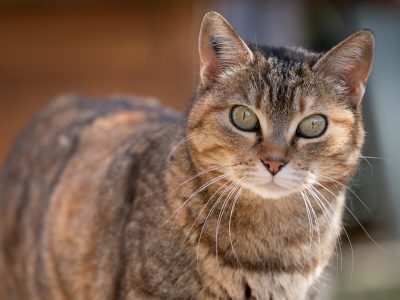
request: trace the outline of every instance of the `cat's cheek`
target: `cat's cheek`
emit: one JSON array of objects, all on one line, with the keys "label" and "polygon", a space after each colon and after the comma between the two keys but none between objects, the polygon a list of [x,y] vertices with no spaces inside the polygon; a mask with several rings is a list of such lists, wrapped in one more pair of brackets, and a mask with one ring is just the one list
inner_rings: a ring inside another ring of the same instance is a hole
[{"label": "cat's cheek", "polygon": [[347,158],[346,163],[348,165],[353,165],[357,164],[359,160],[361,155],[360,151],[355,151],[351,153],[350,153]]},{"label": "cat's cheek", "polygon": [[349,143],[350,137],[350,133],[351,133],[348,127],[342,126],[334,126],[334,127],[330,136],[329,137],[330,152],[337,152],[344,148],[343,147]]}]

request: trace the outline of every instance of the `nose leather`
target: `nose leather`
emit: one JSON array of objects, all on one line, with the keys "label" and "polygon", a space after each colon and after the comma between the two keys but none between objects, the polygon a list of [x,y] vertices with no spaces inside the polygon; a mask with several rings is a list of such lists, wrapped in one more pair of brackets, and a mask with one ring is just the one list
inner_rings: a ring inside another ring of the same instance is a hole
[{"label": "nose leather", "polygon": [[286,164],[285,162],[280,160],[276,160],[262,159],[263,164],[265,165],[267,169],[272,175],[276,175]]}]

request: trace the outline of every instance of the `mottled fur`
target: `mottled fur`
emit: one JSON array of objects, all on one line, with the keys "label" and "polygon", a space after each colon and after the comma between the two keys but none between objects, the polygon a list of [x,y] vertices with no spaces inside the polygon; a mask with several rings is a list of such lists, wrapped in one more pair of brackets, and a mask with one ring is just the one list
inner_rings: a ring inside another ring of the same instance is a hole
[{"label": "mottled fur", "polygon": [[[346,185],[356,171],[364,137],[360,104],[372,61],[373,36],[367,31],[356,33],[326,55],[295,49],[247,46],[225,20],[216,13],[210,13],[204,18],[200,39],[200,84],[187,114],[181,115],[155,104],[135,101],[125,97],[94,102],[75,96],[63,96],[37,115],[16,143],[0,174],[0,299],[301,299],[312,298],[317,288],[318,279],[332,256],[340,230]],[[228,113],[234,105],[247,105],[257,114],[260,124],[259,132],[242,132],[233,126]],[[297,125],[304,117],[315,113],[324,114],[328,120],[328,129],[323,136],[313,139],[300,138],[296,134]],[[259,160],[266,156],[286,159],[287,165],[273,178]]]}]

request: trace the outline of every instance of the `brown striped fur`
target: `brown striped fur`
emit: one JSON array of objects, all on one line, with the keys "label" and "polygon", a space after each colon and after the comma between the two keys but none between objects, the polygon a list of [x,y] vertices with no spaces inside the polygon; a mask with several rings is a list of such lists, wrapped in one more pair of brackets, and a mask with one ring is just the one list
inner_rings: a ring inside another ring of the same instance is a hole
[{"label": "brown striped fur", "polygon": [[[332,255],[340,231],[346,186],[356,170],[364,137],[360,105],[372,60],[373,40],[370,31],[359,31],[324,55],[288,48],[255,47],[245,44],[230,25],[218,13],[208,13],[203,21],[200,37],[200,84],[190,107],[183,115],[155,104],[120,97],[93,102],[74,95],[61,97],[36,116],[16,143],[0,174],[0,299],[310,299],[316,292],[318,280]],[[258,132],[243,132],[233,126],[228,115],[234,105],[246,105],[256,113],[261,125]],[[296,136],[297,124],[312,113],[324,114],[329,122],[327,132],[314,140]],[[283,156],[289,163],[273,178],[259,160],[269,155]]]}]

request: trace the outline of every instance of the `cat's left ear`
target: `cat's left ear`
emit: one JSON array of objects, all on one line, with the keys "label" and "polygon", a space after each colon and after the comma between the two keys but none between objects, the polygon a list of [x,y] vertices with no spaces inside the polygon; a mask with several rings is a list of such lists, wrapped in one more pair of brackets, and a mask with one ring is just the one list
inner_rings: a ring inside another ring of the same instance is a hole
[{"label": "cat's left ear", "polygon": [[372,67],[374,47],[374,39],[372,33],[367,30],[362,30],[355,33],[337,45],[316,62],[312,69],[328,80],[342,92],[343,92],[350,102],[351,106],[355,108],[359,107],[364,93],[368,77]]},{"label": "cat's left ear", "polygon": [[222,72],[234,66],[242,66],[252,61],[254,57],[253,53],[229,23],[219,14],[215,12],[209,12],[204,16],[201,27],[199,38],[200,72],[200,82],[203,87],[209,87]]}]

